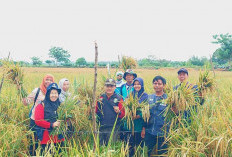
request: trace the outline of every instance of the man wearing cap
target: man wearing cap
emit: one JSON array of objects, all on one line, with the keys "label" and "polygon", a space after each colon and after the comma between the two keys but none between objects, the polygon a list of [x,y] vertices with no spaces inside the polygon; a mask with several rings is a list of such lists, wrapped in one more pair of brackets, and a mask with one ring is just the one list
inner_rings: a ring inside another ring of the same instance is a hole
[{"label": "man wearing cap", "polygon": [[188,70],[184,68],[180,68],[182,69],[179,69],[177,73],[178,73],[178,78],[180,82],[180,84],[174,87],[174,90],[177,90],[181,84],[181,83],[186,82],[187,82],[188,78]]},{"label": "man wearing cap", "polygon": [[[181,83],[173,88],[175,90],[176,90],[180,87],[183,82],[186,82],[187,87],[190,88],[195,91],[194,94],[197,94],[198,87],[197,85],[193,85],[190,83],[188,81],[189,74],[187,69],[183,68],[182,68],[177,72],[178,74],[178,78],[180,82]],[[188,123],[190,123],[191,122],[190,117],[191,117],[191,113],[190,110],[188,110],[184,112],[184,116]],[[204,101],[204,99],[199,97],[200,101],[199,99],[200,105],[203,105]],[[173,111],[176,113],[178,113],[178,111],[174,106]],[[193,109],[196,111],[197,111],[197,105],[192,107],[194,108]],[[198,95],[201,96],[201,95],[202,94]]]},{"label": "man wearing cap", "polygon": [[113,135],[112,142],[115,142],[117,138],[118,134],[120,119],[124,117],[125,113],[122,103],[123,103],[123,98],[114,92],[116,88],[116,84],[115,80],[111,79],[107,79],[105,83],[105,93],[101,95],[98,101],[97,102],[95,110],[99,124],[99,133],[100,145],[104,145],[103,144],[107,145],[109,141],[110,136],[114,126],[115,124],[115,127]]},{"label": "man wearing cap", "polygon": [[116,84],[116,88],[115,93],[120,95],[120,90],[122,85],[126,83],[123,81],[123,74],[125,74],[121,71],[119,71],[116,73],[117,79]]},{"label": "man wearing cap", "polygon": [[134,70],[130,69],[127,69],[123,76],[124,80],[126,80],[126,83],[121,86],[121,90],[120,93],[123,98],[124,101],[129,95],[133,90],[134,92],[133,82],[134,80],[137,76],[137,74],[132,71]]}]

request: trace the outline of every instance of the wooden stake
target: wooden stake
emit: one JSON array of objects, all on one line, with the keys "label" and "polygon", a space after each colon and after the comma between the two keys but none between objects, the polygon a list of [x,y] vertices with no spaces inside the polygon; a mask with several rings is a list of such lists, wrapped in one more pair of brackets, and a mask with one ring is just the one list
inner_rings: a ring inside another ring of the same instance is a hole
[{"label": "wooden stake", "polygon": [[[97,79],[97,74],[98,58],[98,46],[96,42],[95,43],[95,59],[94,74],[94,84],[93,93],[93,97],[92,112],[92,119],[93,119],[92,123],[93,127],[94,136],[95,140],[97,136],[96,123],[95,108],[96,102],[96,95]],[[96,142],[94,142],[94,152],[96,148]]]},{"label": "wooden stake", "polygon": [[[5,74],[3,72],[3,75],[0,86],[0,92],[1,94],[1,90],[4,82]],[[10,51],[7,58],[7,61],[9,61],[10,55]]]},{"label": "wooden stake", "polygon": [[212,60],[212,56],[210,54],[210,58],[211,68],[214,74],[214,78],[215,76],[215,72],[213,62]]}]

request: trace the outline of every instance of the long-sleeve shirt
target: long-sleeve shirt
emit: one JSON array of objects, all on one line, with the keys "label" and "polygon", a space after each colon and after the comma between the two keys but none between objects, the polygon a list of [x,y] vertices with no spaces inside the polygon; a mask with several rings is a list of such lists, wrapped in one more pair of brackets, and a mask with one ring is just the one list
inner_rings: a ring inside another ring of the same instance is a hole
[{"label": "long-sleeve shirt", "polygon": [[59,140],[57,135],[54,136],[50,135],[49,134],[48,128],[52,128],[53,123],[51,123],[45,120],[44,117],[44,106],[42,104],[38,104],[35,109],[35,124],[40,127],[44,129],[42,141],[39,143],[44,144],[51,143],[51,141],[55,143],[57,143],[65,140],[64,139],[63,137],[61,140]]}]

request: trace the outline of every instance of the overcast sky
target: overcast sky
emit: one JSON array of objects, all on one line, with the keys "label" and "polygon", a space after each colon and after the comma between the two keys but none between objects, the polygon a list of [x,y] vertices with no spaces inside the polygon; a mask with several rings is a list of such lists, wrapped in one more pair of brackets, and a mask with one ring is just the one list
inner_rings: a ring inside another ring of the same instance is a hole
[{"label": "overcast sky", "polygon": [[211,43],[213,39],[211,35],[223,33],[232,33],[232,0],[218,0],[147,0],[140,1],[134,0],[117,0],[113,1],[109,0],[78,0],[13,0],[2,1],[0,3],[0,57],[6,57],[9,51],[10,51],[14,60],[23,60],[30,61],[30,57],[37,56],[44,60],[49,59],[48,55],[49,49],[53,46],[62,47],[70,52],[73,61],[80,57],[84,57],[89,61],[94,61],[94,41],[97,41],[99,48],[99,60],[103,61],[116,60],[118,55],[125,55],[134,57],[138,59],[153,55],[158,58],[176,60],[186,60],[193,55],[209,57],[215,50],[218,46]]}]

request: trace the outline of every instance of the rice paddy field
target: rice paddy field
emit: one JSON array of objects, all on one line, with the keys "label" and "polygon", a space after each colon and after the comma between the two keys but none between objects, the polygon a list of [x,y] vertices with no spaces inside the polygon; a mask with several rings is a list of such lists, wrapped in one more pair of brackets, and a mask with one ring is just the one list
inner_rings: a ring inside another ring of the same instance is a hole
[{"label": "rice paddy field", "polygon": [[[198,108],[198,112],[193,116],[190,124],[186,125],[180,123],[177,127],[172,127],[166,140],[169,144],[168,152],[167,156],[193,156],[206,157],[210,156],[215,157],[226,157],[232,156],[232,72],[220,71],[215,71],[216,88],[205,96],[205,101],[203,105]],[[76,132],[74,133],[73,138],[65,142],[65,147],[61,153],[54,152],[55,156],[109,156],[122,157],[127,156],[128,150],[128,146],[126,142],[125,143],[120,141],[115,144],[111,144],[106,147],[98,145],[98,139],[93,139],[92,134],[90,108],[93,87],[94,73],[94,69],[90,69],[82,68],[78,69],[72,68],[24,68],[24,79],[23,81],[24,87],[28,94],[35,88],[41,84],[43,77],[47,74],[53,74],[57,83],[62,78],[68,78],[71,83],[70,91],[81,103],[76,105],[71,101],[66,103],[67,107],[63,109],[62,113],[67,114],[72,114],[73,123]],[[29,119],[28,115],[32,104],[29,106],[24,106],[19,97],[15,85],[10,83],[7,79],[5,79],[0,96],[0,156],[28,156],[29,139],[32,134],[28,129]],[[156,70],[144,69],[134,69],[138,76],[143,78],[145,83],[145,91],[149,94],[154,92],[152,84],[152,80],[156,75],[160,75],[166,78],[169,86],[178,85],[177,72],[178,69],[160,69]],[[98,69],[98,94],[102,93],[103,80],[108,77],[107,69]],[[198,82],[199,76],[199,70],[189,69],[189,81],[194,84]],[[137,152],[137,156],[146,156],[146,148]],[[111,69],[111,76],[114,76],[116,69]],[[0,68],[0,79],[4,73]],[[94,141],[97,145],[94,152]],[[48,152],[45,156],[52,156]]]}]

